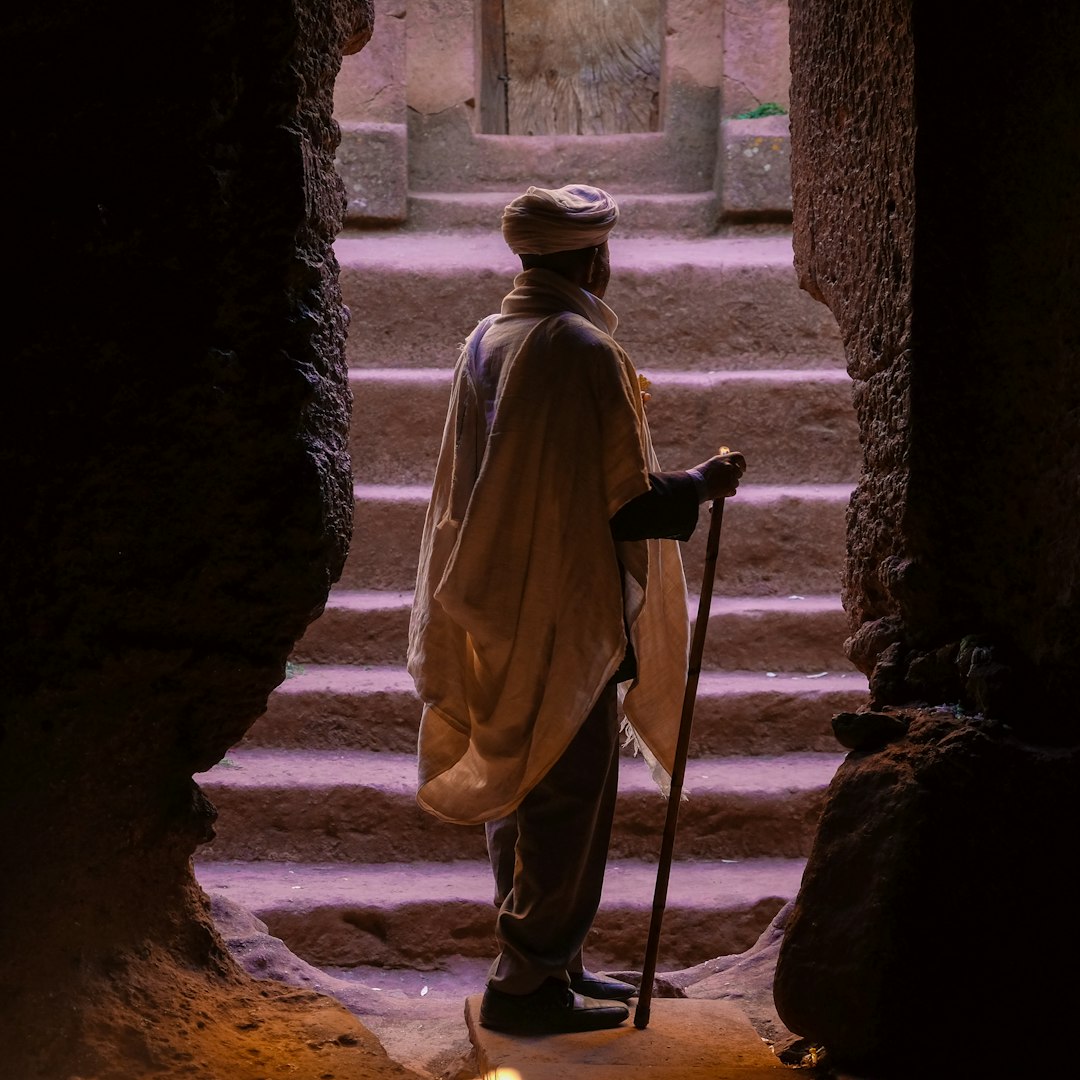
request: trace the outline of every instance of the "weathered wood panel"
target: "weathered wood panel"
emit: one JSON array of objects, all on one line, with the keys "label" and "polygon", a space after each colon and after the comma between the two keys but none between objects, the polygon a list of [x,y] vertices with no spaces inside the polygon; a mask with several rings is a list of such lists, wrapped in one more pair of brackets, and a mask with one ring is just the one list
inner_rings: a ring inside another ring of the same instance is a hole
[{"label": "weathered wood panel", "polygon": [[482,130],[487,133],[506,134],[508,130],[507,105],[506,33],[505,29],[504,0],[478,0],[479,5],[481,62],[480,67],[480,102]]},{"label": "weathered wood panel", "polygon": [[609,134],[652,131],[658,129],[663,0],[504,0],[509,134]]}]

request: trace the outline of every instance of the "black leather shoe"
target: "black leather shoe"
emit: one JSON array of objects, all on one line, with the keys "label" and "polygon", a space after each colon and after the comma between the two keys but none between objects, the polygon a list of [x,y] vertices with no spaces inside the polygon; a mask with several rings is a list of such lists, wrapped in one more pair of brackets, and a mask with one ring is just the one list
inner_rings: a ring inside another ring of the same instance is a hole
[{"label": "black leather shoe", "polygon": [[523,995],[509,994],[488,986],[483,996],[480,1011],[480,1023],[487,1028],[515,1035],[542,1035],[600,1030],[618,1026],[628,1018],[629,1010],[625,1004],[596,1000],[574,992],[565,982],[550,977],[534,992]]},{"label": "black leather shoe", "polygon": [[638,988],[632,984],[600,975],[584,969],[580,974],[570,978],[570,985],[572,990],[582,995],[596,999],[626,1001],[638,994]]}]

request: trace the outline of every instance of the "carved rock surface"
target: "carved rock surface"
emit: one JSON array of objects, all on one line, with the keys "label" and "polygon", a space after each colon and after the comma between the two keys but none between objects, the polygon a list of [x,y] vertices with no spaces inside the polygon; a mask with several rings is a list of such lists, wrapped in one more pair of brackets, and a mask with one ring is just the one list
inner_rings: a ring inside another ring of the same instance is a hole
[{"label": "carved rock surface", "polygon": [[[982,6],[976,24],[955,6],[924,11],[899,0],[864,0],[848,5],[802,0],[792,5],[792,168],[796,261],[804,287],[830,305],[845,343],[864,452],[864,473],[850,504],[844,602],[853,626],[849,655],[871,679],[876,705],[956,701],[1038,727],[1039,738],[1075,739],[1075,724],[1067,720],[1080,653],[1080,388],[1075,376],[1080,338],[1080,314],[1072,299],[1080,282],[1076,249],[1080,212],[1071,178],[1080,168],[1080,140],[1067,117],[1080,88],[1073,56],[1080,37],[1080,13],[1073,7],[1022,19],[1002,0]],[[971,635],[982,636],[1003,659],[969,677],[939,659]],[[979,86],[977,107],[959,109],[958,88]],[[962,115],[965,153],[957,156],[956,132]]]},{"label": "carved rock surface", "polygon": [[[892,0],[792,0],[792,175],[796,263],[803,286],[832,309],[844,340],[864,454],[864,472],[849,506],[844,604],[851,621],[848,655],[870,677],[871,707],[880,712],[897,705],[914,718],[907,734],[874,753],[850,754],[828,793],[819,833],[779,958],[775,990],[779,1015],[790,1029],[826,1046],[832,1059],[883,1076],[951,1077],[1014,1071],[1001,1054],[1021,1050],[1025,1075],[1051,1075],[1032,1060],[1058,1055],[1046,1018],[1076,1013],[1076,985],[1059,978],[1079,960],[1076,933],[1059,922],[1068,895],[1063,838],[1076,833],[1077,738],[1075,683],[1080,660],[1080,389],[1077,379],[1080,208],[1071,178],[1080,170],[1080,139],[1068,117],[1080,92],[1080,9],[1056,7],[1029,19],[1001,0],[981,4],[976,22],[960,7]],[[979,87],[977,104],[961,107],[967,87]]]},{"label": "carved rock surface", "polygon": [[5,1068],[10,1076],[135,1076],[167,1062],[168,1025],[150,1041],[120,1036],[180,1007],[186,995],[227,985],[245,995],[191,878],[189,856],[211,827],[213,809],[191,781],[242,735],[283,675],[286,656],[340,572],[349,540],[352,498],[346,438],[349,393],[342,353],[346,322],[331,245],[344,205],[333,161],[332,89],[343,45],[359,48],[371,27],[367,0],[271,0],[253,20],[247,5],[219,0],[186,8],[162,41],[142,5],[124,1],[101,9],[63,0],[45,9],[4,10],[6,99],[21,102],[5,126],[12,217],[6,242],[10,263],[1,459],[8,516],[0,562],[0,637],[6,681],[0,718],[0,853],[9,878],[0,901],[0,990]]},{"label": "carved rock surface", "polygon": [[785,1026],[827,1049],[832,1060],[903,1077],[979,1075],[980,1064],[998,1067],[1010,1037],[1029,1067],[1033,1055],[1058,1053],[1046,1028],[1049,1016],[1073,1014],[1079,1001],[1074,981],[1058,978],[1080,962],[1080,940],[1059,918],[1068,893],[1061,828],[1072,836],[1078,823],[1074,793],[1080,780],[1080,751],[1036,749],[1016,741],[1002,725],[970,721],[943,710],[915,714],[907,737],[875,753],[851,753],[834,778],[819,831],[781,947],[775,980],[775,1003]]}]

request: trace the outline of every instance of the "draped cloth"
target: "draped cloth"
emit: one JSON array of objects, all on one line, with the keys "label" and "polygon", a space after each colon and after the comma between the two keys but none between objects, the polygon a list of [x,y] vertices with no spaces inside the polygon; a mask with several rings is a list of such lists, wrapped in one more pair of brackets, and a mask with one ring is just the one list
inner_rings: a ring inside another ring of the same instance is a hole
[{"label": "draped cloth", "polygon": [[418,746],[420,806],[444,820],[469,824],[506,816],[562,754],[616,670],[625,652],[628,625],[639,671],[624,698],[624,710],[636,734],[669,773],[672,768],[686,674],[688,631],[686,593],[678,544],[670,540],[613,541],[608,520],[624,503],[649,489],[648,471],[657,470],[634,366],[612,336],[618,320],[602,301],[552,272],[537,268],[519,274],[500,311],[479,324],[463,347],[455,371],[436,474],[423,532],[410,630],[408,666],[423,704]]},{"label": "draped cloth", "polygon": [[619,213],[615,199],[601,189],[584,185],[570,185],[556,190],[532,187],[505,207],[502,219],[502,229],[504,240],[515,254],[533,254],[540,255],[603,245],[617,222]]}]

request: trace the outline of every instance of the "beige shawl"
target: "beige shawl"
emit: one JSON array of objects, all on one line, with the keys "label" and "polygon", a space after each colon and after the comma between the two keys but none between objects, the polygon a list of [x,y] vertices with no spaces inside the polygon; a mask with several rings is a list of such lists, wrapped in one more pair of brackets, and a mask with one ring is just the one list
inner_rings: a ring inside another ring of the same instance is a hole
[{"label": "beige shawl", "polygon": [[419,735],[419,805],[451,822],[474,823],[507,815],[561,755],[615,671],[625,651],[624,614],[634,644],[639,674],[624,698],[624,709],[638,737],[670,773],[685,681],[688,633],[685,584],[676,541],[613,542],[608,520],[625,502],[648,489],[648,472],[656,466],[634,367],[611,336],[618,320],[602,301],[545,269],[520,273],[499,314],[483,321],[465,343],[456,369],[437,469],[423,533],[410,631],[408,666],[424,706]]}]

